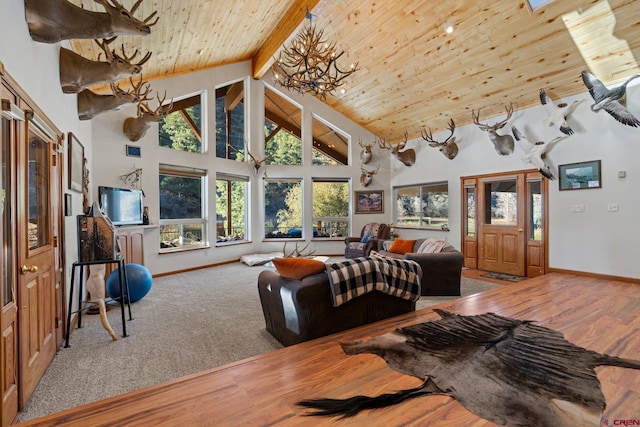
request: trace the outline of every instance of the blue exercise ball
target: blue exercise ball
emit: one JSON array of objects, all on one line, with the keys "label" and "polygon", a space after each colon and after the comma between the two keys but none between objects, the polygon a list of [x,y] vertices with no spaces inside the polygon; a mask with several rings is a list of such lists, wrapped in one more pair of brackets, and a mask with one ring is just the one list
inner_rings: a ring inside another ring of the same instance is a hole
[{"label": "blue exercise ball", "polygon": [[[146,267],[138,264],[126,264],[125,267],[130,294],[130,302],[136,302],[143,298],[150,290],[152,286],[152,275]],[[110,297],[114,299],[120,298],[119,269],[115,269],[108,277],[106,281],[106,290]],[[123,280],[123,289],[126,296],[126,287]]]}]

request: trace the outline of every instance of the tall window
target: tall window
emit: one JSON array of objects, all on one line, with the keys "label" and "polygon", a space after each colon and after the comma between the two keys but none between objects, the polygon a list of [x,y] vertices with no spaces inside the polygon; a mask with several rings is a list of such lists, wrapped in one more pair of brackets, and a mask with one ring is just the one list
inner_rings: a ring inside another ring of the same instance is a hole
[{"label": "tall window", "polygon": [[422,228],[433,228],[448,229],[448,182],[441,182],[439,183],[432,183],[413,186],[397,187],[394,188],[395,200],[395,217],[394,221],[397,226],[415,227]]},{"label": "tall window", "polygon": [[301,108],[280,95],[275,91],[265,87],[265,121],[264,125],[265,137],[265,147],[266,163],[274,165],[302,165],[301,117]]},{"label": "tall window", "polygon": [[218,173],[216,181],[216,228],[217,242],[220,243],[247,240],[247,184],[250,178],[241,176],[235,176]]},{"label": "tall window", "polygon": [[244,86],[244,81],[239,81],[220,88],[216,88],[215,118],[216,126],[216,157],[242,161],[244,159],[245,129]]},{"label": "tall window", "polygon": [[197,248],[207,246],[206,221],[205,215],[206,209],[206,170],[172,165],[160,164],[159,179],[160,245],[160,251],[166,251]]},{"label": "tall window", "polygon": [[349,141],[348,136],[338,130],[328,123],[313,115],[312,122],[313,145],[312,156],[312,164],[317,165],[348,165]]},{"label": "tall window", "polygon": [[313,178],[313,233],[314,237],[332,238],[343,238],[349,236],[349,183],[348,179],[327,179]]},{"label": "tall window", "polygon": [[265,239],[282,238],[302,238],[302,222],[303,218],[302,211],[303,207],[302,190],[302,181],[299,179],[266,179],[264,184],[265,204]]},{"label": "tall window", "polygon": [[172,109],[170,113],[166,115],[159,125],[159,145],[177,150],[197,153],[201,153],[203,149],[202,143],[203,139],[202,132],[202,96],[199,94],[180,100],[174,101]]}]

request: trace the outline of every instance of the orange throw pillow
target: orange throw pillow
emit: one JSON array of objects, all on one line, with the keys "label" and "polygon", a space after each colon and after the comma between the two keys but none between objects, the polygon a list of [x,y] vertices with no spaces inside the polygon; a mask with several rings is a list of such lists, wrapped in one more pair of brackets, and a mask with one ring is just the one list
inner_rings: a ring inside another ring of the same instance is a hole
[{"label": "orange throw pillow", "polygon": [[282,277],[299,280],[307,276],[325,271],[325,263],[321,261],[307,258],[274,258],[272,261],[278,272]]},{"label": "orange throw pillow", "polygon": [[416,240],[409,240],[395,239],[388,251],[392,253],[404,254],[412,252],[414,244],[415,244]]}]

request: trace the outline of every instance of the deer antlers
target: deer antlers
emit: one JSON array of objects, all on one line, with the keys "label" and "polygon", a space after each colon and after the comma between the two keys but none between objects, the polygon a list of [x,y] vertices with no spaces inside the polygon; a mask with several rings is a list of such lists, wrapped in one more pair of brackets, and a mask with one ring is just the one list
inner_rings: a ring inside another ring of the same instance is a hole
[{"label": "deer antlers", "polygon": [[451,160],[456,157],[459,149],[456,143],[456,138],[454,137],[455,125],[453,119],[450,119],[448,128],[451,134],[442,142],[433,139],[431,129],[427,132],[424,128],[422,131],[422,138],[430,144],[428,146],[438,148],[447,158]]},{"label": "deer antlers", "polygon": [[492,125],[485,124],[479,122],[479,118],[480,108],[477,113],[472,109],[472,118],[474,123],[482,130],[488,132],[490,140],[491,140],[498,154],[503,155],[511,154],[514,150],[514,139],[509,135],[499,135],[497,131],[505,126],[510,119],[513,113],[513,107],[510,102],[510,105],[505,107],[508,116],[503,120]]},{"label": "deer antlers", "polygon": [[[266,156],[266,157],[260,160],[259,160],[253,155],[250,153],[245,140],[245,146],[247,155],[249,156],[253,165],[255,173],[257,174],[262,166],[268,159],[269,161],[270,156]],[[234,151],[241,154],[245,154],[230,144],[227,144],[228,147]]]},{"label": "deer antlers", "polygon": [[302,249],[298,249],[298,243],[296,243],[295,249],[288,253],[287,254],[286,248],[287,242],[284,243],[283,251],[284,257],[287,258],[310,257],[317,251],[315,249],[311,250],[308,251],[310,252],[304,253],[304,252],[311,243],[312,242],[308,242]]},{"label": "deer antlers", "polygon": [[395,145],[390,144],[384,139],[376,137],[375,140],[378,146],[382,149],[389,150],[392,155],[406,166],[412,166],[415,162],[415,150],[411,149],[408,149],[404,151],[399,151],[405,148],[408,141],[408,133],[409,132],[405,131],[404,139],[400,142]]}]

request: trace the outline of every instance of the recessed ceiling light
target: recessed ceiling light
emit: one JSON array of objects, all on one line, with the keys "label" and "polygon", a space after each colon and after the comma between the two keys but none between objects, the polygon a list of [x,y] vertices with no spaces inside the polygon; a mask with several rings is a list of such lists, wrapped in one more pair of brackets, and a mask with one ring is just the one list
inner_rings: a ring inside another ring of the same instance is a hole
[{"label": "recessed ceiling light", "polygon": [[455,31],[456,27],[455,23],[451,21],[447,21],[444,25],[444,30],[446,34],[451,34]]}]

